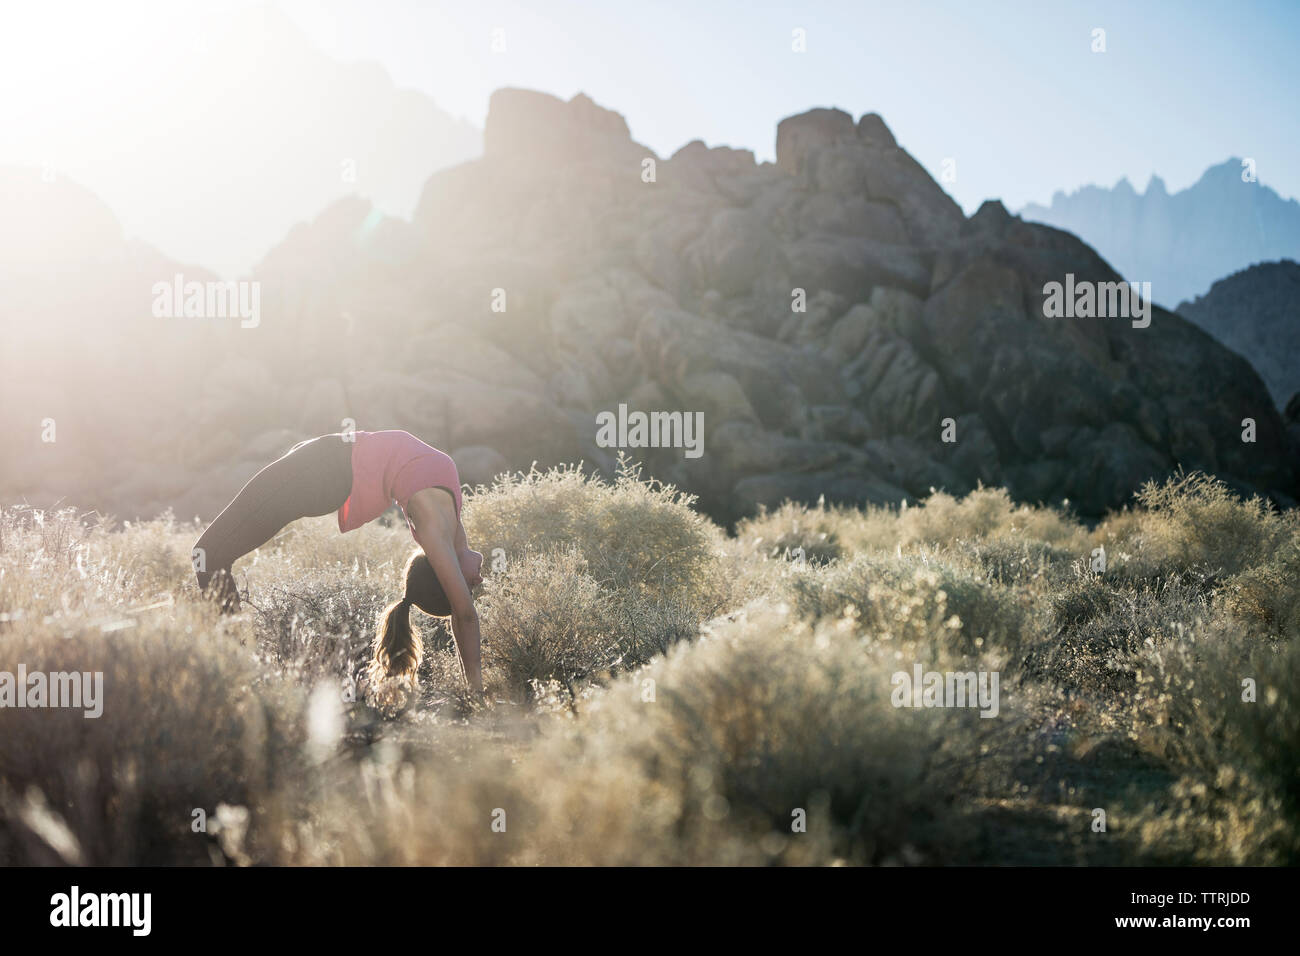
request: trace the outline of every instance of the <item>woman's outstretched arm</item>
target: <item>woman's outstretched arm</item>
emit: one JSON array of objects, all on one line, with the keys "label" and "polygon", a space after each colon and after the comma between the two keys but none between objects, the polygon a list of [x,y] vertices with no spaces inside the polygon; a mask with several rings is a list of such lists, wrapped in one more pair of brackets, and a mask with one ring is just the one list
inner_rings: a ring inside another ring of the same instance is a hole
[{"label": "woman's outstretched arm", "polygon": [[482,694],[480,635],[479,619],[470,589],[462,573],[455,543],[460,526],[450,494],[440,488],[422,489],[410,497],[407,507],[417,543],[421,546],[447,596],[451,608],[452,629],[464,676],[469,687],[477,694]]}]

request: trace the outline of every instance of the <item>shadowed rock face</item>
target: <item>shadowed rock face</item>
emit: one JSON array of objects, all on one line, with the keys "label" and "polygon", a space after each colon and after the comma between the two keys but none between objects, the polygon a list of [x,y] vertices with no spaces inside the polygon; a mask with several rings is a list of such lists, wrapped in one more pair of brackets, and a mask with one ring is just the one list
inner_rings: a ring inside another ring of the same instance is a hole
[{"label": "shadowed rock face", "polygon": [[1248,360],[1260,374],[1279,408],[1284,408],[1291,397],[1300,392],[1300,265],[1292,259],[1252,266],[1219,281],[1204,295],[1178,306],[1178,313]]},{"label": "shadowed rock face", "polygon": [[[1046,318],[1044,284],[1119,280],[1099,255],[1070,234],[1022,221],[991,201],[969,219],[903,149],[878,116],[821,109],[783,120],[777,131],[777,163],[757,164],[749,152],[690,143],[666,159],[633,142],[622,118],[581,96],[567,102],[529,91],[501,90],[492,97],[483,157],[432,176],[411,224],[378,217],[361,201],[340,202],[287,238],[256,271],[269,306],[258,329],[215,332],[204,342],[197,399],[172,405],[176,430],[199,438],[178,467],[213,479],[172,494],[179,514],[211,514],[264,459],[295,436],[337,430],[345,417],[361,428],[404,427],[444,449],[473,448],[474,473],[578,459],[610,472],[618,450],[597,443],[597,414],[618,409],[704,413],[703,455],[687,458],[682,448],[628,449],[653,474],[700,494],[702,505],[722,520],[782,499],[891,502],[941,488],[961,493],[978,483],[1005,484],[1023,500],[1069,499],[1086,516],[1121,505],[1141,482],[1183,466],[1218,473],[1236,487],[1290,501],[1296,490],[1293,442],[1259,378],[1245,361],[1175,314],[1156,308],[1146,329],[1123,318]],[[1240,440],[1245,416],[1257,419],[1256,443]]]}]

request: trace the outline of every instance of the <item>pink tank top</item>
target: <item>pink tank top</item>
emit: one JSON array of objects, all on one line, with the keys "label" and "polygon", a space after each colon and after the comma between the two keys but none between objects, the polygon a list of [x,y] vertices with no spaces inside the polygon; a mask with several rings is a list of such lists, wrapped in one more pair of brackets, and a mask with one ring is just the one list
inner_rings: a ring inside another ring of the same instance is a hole
[{"label": "pink tank top", "polygon": [[350,494],[338,512],[339,530],[345,533],[379,517],[395,500],[405,515],[408,500],[415,492],[432,487],[443,487],[452,494],[458,519],[461,511],[462,493],[457,469],[450,456],[401,430],[387,430],[375,432],[356,431],[351,457],[353,482]]}]

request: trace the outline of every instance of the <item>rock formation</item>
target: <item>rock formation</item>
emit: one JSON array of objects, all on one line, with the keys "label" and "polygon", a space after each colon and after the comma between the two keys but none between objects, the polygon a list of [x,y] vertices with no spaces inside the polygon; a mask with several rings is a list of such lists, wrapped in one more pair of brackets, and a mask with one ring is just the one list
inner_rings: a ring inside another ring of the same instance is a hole
[{"label": "rock formation", "polygon": [[[723,521],[784,498],[878,503],[995,483],[1028,501],[1068,500],[1084,516],[1122,505],[1141,482],[1181,467],[1215,472],[1236,487],[1290,503],[1296,494],[1295,440],[1248,362],[1173,312],[1155,308],[1145,329],[1123,318],[1046,318],[1043,286],[1071,274],[1077,282],[1117,282],[1116,271],[1074,235],[1013,217],[995,200],[968,218],[895,140],[880,117],[818,108],[779,124],[776,163],[756,163],[749,152],[691,142],[666,159],[634,141],[621,117],[580,95],[570,101],[508,88],[492,96],[483,157],[431,176],[412,222],[383,217],[362,200],[343,200],[288,235],[255,270],[264,301],[260,326],[119,317],[116,333],[139,327],[168,337],[163,358],[188,371],[164,389],[137,360],[118,359],[119,390],[104,389],[112,414],[96,439],[109,448],[148,417],[147,453],[103,456],[94,486],[75,500],[130,514],[172,503],[180,516],[211,515],[255,468],[302,436],[337,429],[349,418],[360,428],[403,427],[464,459],[476,481],[499,469],[577,460],[611,473],[618,449],[598,445],[596,415],[619,408],[704,414],[703,455],[689,458],[681,448],[626,449],[649,473],[692,490]],[[45,487],[22,466],[0,475],[6,495]],[[26,438],[18,452],[32,462],[49,450]],[[1242,418],[1258,421],[1256,443],[1241,442]],[[27,407],[22,427],[35,432],[40,410]]]}]

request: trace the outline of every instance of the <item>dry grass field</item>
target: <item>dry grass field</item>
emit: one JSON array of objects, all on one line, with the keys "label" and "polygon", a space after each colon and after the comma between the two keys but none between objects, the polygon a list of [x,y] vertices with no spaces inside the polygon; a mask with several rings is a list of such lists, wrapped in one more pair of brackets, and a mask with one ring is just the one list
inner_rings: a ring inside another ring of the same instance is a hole
[{"label": "dry grass field", "polygon": [[[198,526],[166,516],[142,524],[14,507],[0,512],[0,672],[103,672],[103,715],[90,720],[77,708],[0,709],[0,864],[176,864],[1296,864],[1300,850],[1300,522],[1196,474],[1144,489],[1129,508],[1090,528],[1060,510],[1016,505],[998,488],[956,499],[940,492],[903,510],[785,507],[723,530],[697,512],[690,498],[626,470],[614,484],[562,469],[502,479],[465,497],[468,539],[495,567],[480,594],[487,703],[468,700],[442,623],[414,612],[427,644],[418,700],[391,720],[355,701],[378,611],[393,598],[412,542],[404,524],[373,524],[342,538],[330,518],[299,523],[235,566],[246,609],[224,620],[199,598],[189,564]],[[997,716],[969,707],[898,707],[893,674],[926,671],[998,674]],[[1092,570],[1096,548],[1105,548],[1106,570]]]}]

